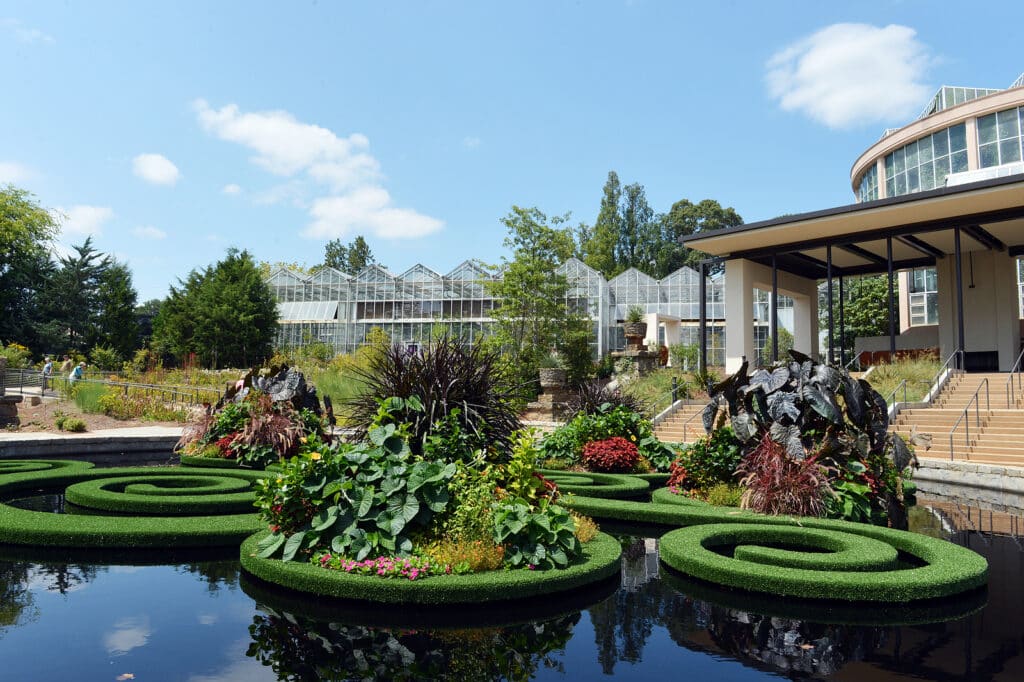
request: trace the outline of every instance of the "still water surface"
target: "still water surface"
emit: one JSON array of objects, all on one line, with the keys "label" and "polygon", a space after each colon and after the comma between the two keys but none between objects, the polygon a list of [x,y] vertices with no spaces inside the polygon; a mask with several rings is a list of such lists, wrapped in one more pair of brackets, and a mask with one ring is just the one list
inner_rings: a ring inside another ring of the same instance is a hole
[{"label": "still water surface", "polygon": [[[917,529],[964,543],[989,558],[992,573],[988,593],[908,611],[868,608],[841,610],[749,597],[687,582],[657,564],[657,532],[634,530],[621,538],[625,552],[621,585],[605,585],[567,604],[547,600],[515,610],[487,609],[461,615],[450,610],[427,617],[400,609],[318,604],[256,583],[228,556],[79,555],[59,556],[0,546],[0,680],[182,680],[191,682],[342,679],[536,679],[540,680],[641,679],[747,680],[780,679],[880,680],[1024,680],[1024,550],[1012,535],[954,530],[945,514],[930,514],[924,504],[915,513]],[[483,626],[458,628],[462,622]],[[493,625],[504,619],[518,624]]]}]

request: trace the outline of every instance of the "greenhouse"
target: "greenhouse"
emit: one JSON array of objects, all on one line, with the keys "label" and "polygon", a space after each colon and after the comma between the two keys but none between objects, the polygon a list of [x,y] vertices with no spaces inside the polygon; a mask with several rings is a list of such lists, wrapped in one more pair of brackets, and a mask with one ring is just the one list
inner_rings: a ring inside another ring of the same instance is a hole
[{"label": "greenhouse", "polygon": [[[331,268],[323,268],[308,277],[284,268],[273,273],[267,280],[278,303],[280,325],[276,344],[283,347],[293,347],[322,342],[343,353],[352,352],[365,343],[367,332],[377,326],[394,341],[414,349],[442,330],[473,344],[488,334],[494,322],[490,312],[501,304],[489,294],[485,284],[496,276],[473,261],[465,261],[445,275],[419,264],[396,276],[374,264],[353,276]],[[697,345],[700,295],[700,274],[685,266],[658,281],[633,267],[607,281],[601,273],[573,257],[560,266],[558,272],[567,278],[566,300],[570,310],[590,318],[593,326],[591,345],[595,358],[626,346],[620,324],[628,308],[639,305],[647,315],[657,314],[659,319],[680,321],[681,343]],[[724,278],[720,274],[709,277],[706,284],[709,364],[722,364],[724,349]],[[763,343],[766,337],[767,315],[766,292],[759,292],[753,311],[758,342]],[[786,327],[791,302],[780,297],[780,322]],[[659,326],[657,343],[665,342],[664,329]]]}]

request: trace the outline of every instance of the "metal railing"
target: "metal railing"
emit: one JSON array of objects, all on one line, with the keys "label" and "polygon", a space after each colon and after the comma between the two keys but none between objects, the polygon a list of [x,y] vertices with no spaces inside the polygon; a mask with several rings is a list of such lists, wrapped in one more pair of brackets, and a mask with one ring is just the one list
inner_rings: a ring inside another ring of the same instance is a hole
[{"label": "metal railing", "polygon": [[1009,374],[1005,387],[1006,405],[1008,410],[1016,406],[1016,403],[1024,388],[1022,384],[1022,363],[1024,363],[1024,348],[1020,351],[1013,366],[1010,370]]},{"label": "metal railing", "polygon": [[[890,424],[894,423],[900,411],[900,406],[908,403],[907,384],[922,384],[930,388],[925,394],[924,398],[921,402],[927,402],[927,398],[932,385],[928,380],[921,379],[910,381],[904,378],[890,393],[884,400],[888,406],[888,415]],[[895,401],[896,394],[902,389],[903,402]]]},{"label": "metal railing", "polygon": [[971,445],[970,440],[970,426],[969,413],[972,403],[975,409],[975,427],[979,432],[981,427],[980,412],[980,402],[979,395],[984,386],[986,398],[986,412],[990,411],[989,383],[988,378],[984,378],[953,426],[949,433],[950,460],[955,460],[954,436],[960,424],[963,423],[965,427],[965,449],[969,449]]},{"label": "metal railing", "polygon": [[[931,382],[932,387],[925,398],[925,402],[931,403],[939,393],[944,386],[953,375],[963,373],[963,369],[959,368],[963,360],[964,351],[958,349],[953,351],[940,368]],[[953,362],[959,357],[960,362]]]},{"label": "metal railing", "polygon": [[[167,403],[175,404],[194,405],[220,400],[222,390],[206,387],[201,387],[148,384],[133,382],[125,382],[85,377],[75,383],[104,385],[115,389],[119,389],[127,396],[132,393],[154,397]],[[33,369],[9,369],[0,372],[0,380],[5,388],[24,394],[26,389],[39,389],[43,395],[43,376],[41,371]],[[68,377],[61,375],[53,375],[47,379],[47,389],[57,391],[58,386],[66,396],[70,391],[71,383]]]}]

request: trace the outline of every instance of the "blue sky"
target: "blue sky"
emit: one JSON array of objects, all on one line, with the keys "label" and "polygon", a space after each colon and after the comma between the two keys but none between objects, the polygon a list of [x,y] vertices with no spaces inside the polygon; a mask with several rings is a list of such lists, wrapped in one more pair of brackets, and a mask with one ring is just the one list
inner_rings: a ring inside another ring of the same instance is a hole
[{"label": "blue sky", "polygon": [[499,220],[513,205],[536,206],[550,215],[572,212],[574,222],[595,220],[607,171],[645,186],[650,206],[661,213],[677,200],[713,198],[736,209],[748,222],[853,202],[849,167],[885,128],[909,124],[940,84],[1005,88],[1024,70],[1020,50],[1024,3],[993,1],[971,9],[961,3],[923,2],[559,2],[247,2],[8,2],[0,4],[0,60],[4,75],[0,113],[0,182],[24,187],[65,218],[60,243],[77,244],[91,233],[97,246],[130,264],[141,300],[165,296],[170,283],[221,258],[229,245],[249,249],[258,260],[319,263],[327,240],[364,234],[378,258],[397,274],[419,261],[443,273],[469,257],[499,262],[505,231]]}]

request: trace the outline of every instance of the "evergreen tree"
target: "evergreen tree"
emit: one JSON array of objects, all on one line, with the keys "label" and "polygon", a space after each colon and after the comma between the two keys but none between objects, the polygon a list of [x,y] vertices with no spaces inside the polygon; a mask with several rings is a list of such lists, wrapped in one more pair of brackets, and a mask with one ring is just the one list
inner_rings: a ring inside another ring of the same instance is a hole
[{"label": "evergreen tree", "polygon": [[95,339],[91,345],[102,345],[113,349],[123,358],[130,358],[138,343],[139,329],[136,313],[137,293],[132,284],[131,272],[125,264],[115,261],[100,275],[96,300],[96,316]]},{"label": "evergreen tree", "polygon": [[48,317],[42,329],[50,345],[56,348],[69,349],[86,352],[98,341],[100,335],[97,324],[100,303],[99,296],[100,282],[113,263],[111,257],[95,250],[89,236],[81,245],[72,247],[72,253],[59,259],[58,267],[43,294]]},{"label": "evergreen tree", "polygon": [[60,228],[52,213],[39,206],[29,192],[10,185],[0,189],[0,343],[18,342],[37,349],[43,343],[38,333],[40,324],[46,316],[39,293],[53,275],[53,267],[49,255],[50,243]]},{"label": "evergreen tree", "polygon": [[153,346],[162,354],[183,358],[194,353],[202,365],[216,368],[227,367],[247,367],[261,361],[270,355],[277,326],[277,308],[270,289],[248,251],[229,249],[226,258],[200,272],[194,270],[178,288],[173,287],[154,321]]},{"label": "evergreen tree", "polygon": [[616,260],[616,248],[623,222],[619,207],[621,192],[619,179],[615,171],[610,171],[604,188],[598,217],[592,230],[581,230],[580,247],[581,260],[591,267],[602,273],[605,277],[610,278],[619,271]]},{"label": "evergreen tree", "polygon": [[369,246],[362,235],[358,235],[350,244],[344,246],[338,238],[326,243],[325,250],[324,266],[334,268],[348,274],[354,275],[369,265],[376,264],[380,265],[375,258]]}]

